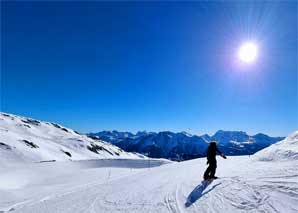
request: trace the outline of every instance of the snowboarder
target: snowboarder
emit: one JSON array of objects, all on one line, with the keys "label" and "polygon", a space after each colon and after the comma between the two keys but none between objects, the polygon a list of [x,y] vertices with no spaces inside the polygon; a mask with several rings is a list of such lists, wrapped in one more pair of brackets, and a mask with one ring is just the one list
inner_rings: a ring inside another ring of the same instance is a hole
[{"label": "snowboarder", "polygon": [[212,179],[216,179],[217,177],[215,176],[216,168],[217,168],[216,153],[219,153],[225,160],[226,158],[226,156],[217,148],[216,141],[211,141],[208,148],[207,153],[207,166],[209,163],[209,165],[204,174],[204,180]]}]

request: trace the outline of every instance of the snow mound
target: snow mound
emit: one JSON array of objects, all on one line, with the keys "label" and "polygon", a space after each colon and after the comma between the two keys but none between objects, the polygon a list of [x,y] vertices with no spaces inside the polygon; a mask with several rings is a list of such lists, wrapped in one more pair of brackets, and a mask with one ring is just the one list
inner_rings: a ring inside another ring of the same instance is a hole
[{"label": "snow mound", "polygon": [[298,131],[296,131],[283,140],[264,149],[256,153],[254,156],[256,160],[265,161],[277,161],[294,160],[298,160]]},{"label": "snow mound", "polygon": [[55,123],[45,122],[29,118],[14,115],[5,113],[0,113],[0,163],[17,162],[15,163],[26,162],[57,161],[79,160],[100,159],[112,158],[135,159],[144,158],[144,156],[126,152],[119,148],[95,137],[89,137],[73,130],[62,126]]}]

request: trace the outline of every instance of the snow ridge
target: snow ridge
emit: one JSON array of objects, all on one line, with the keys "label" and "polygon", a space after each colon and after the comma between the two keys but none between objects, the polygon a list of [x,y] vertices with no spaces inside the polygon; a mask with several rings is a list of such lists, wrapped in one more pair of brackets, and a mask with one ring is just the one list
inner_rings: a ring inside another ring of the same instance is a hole
[{"label": "snow ridge", "polygon": [[93,137],[89,137],[55,123],[45,122],[29,118],[14,115],[5,113],[0,113],[0,162],[29,162],[52,161],[84,160],[91,159],[114,158],[141,158],[144,156],[126,152],[115,146]]},{"label": "snow ridge", "polygon": [[255,159],[262,161],[279,161],[294,160],[298,160],[298,131],[296,131],[283,140],[277,143],[272,145],[267,148],[262,150],[255,154]]}]

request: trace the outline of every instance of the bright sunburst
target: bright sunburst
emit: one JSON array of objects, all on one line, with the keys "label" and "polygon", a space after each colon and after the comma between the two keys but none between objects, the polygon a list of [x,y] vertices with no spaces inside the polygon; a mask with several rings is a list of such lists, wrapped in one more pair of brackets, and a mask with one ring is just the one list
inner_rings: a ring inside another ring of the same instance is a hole
[{"label": "bright sunburst", "polygon": [[255,61],[258,55],[258,46],[253,42],[249,42],[251,41],[247,42],[246,42],[241,45],[238,52],[238,58],[243,62],[247,63],[251,63]]}]

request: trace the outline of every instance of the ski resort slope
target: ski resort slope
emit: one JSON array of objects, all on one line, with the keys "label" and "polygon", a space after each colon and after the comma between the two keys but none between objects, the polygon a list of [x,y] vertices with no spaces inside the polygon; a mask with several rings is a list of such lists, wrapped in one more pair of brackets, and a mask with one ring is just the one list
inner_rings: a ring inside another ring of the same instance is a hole
[{"label": "ski resort slope", "polygon": [[202,176],[206,166],[206,159],[199,159],[176,163],[161,164],[158,160],[103,160],[68,162],[52,162],[40,164],[31,164],[26,166],[12,165],[0,168],[0,212],[28,213],[41,212],[46,213],[63,212],[67,213],[82,212],[218,212],[279,212],[296,213],[298,209],[298,161],[294,160],[277,162],[278,161],[258,161],[247,156],[235,157],[225,159],[218,159],[218,169],[217,174],[220,178],[208,184],[202,183]]}]

